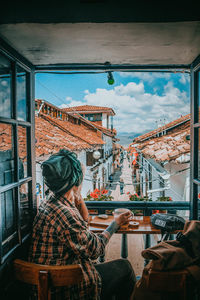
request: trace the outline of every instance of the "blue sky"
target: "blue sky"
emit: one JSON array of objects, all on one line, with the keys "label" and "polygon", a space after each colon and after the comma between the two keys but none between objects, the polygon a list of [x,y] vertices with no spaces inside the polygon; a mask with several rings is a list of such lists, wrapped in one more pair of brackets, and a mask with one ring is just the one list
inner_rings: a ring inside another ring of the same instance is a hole
[{"label": "blue sky", "polygon": [[189,113],[190,81],[190,77],[187,73],[129,72],[113,72],[115,82],[112,86],[107,84],[107,73],[87,74],[36,74],[36,98],[43,99],[48,101],[56,106],[63,107],[75,106],[85,104],[111,107],[115,110],[114,125],[118,132],[139,133],[146,132],[171,121],[181,116]]}]

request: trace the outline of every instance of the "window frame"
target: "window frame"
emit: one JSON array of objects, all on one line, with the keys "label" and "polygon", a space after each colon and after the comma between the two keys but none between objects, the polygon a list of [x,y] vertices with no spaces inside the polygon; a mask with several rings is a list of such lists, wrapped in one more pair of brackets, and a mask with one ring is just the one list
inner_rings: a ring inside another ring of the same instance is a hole
[{"label": "window frame", "polygon": [[[28,201],[29,207],[30,225],[35,213],[36,207],[35,178],[35,119],[34,96],[34,66],[6,43],[6,42],[0,39],[0,54],[10,61],[11,65],[11,88],[10,86],[11,94],[11,118],[0,116],[0,123],[11,125],[13,130],[14,163],[14,182],[0,187],[0,201],[2,201],[2,194],[12,189],[14,195],[13,198],[16,216],[16,230],[13,234],[17,233],[17,241],[3,256],[2,233],[3,235],[1,219],[0,217],[0,266],[6,262],[8,258],[12,257],[20,246],[30,237],[31,227],[28,233],[22,238],[22,231],[20,219],[21,215],[20,198],[20,192],[19,192],[21,185],[27,183],[28,187]],[[25,71],[26,83],[26,107],[27,121],[18,120],[17,115],[17,69],[18,67]],[[26,128],[27,161],[31,163],[27,163],[27,177],[20,179],[19,176],[19,156],[18,133],[18,126],[22,126]],[[1,214],[1,206],[0,204],[0,216]]]},{"label": "window frame", "polygon": [[200,69],[200,54],[194,61],[191,65],[191,101],[190,105],[191,113],[190,136],[190,148],[191,146],[190,153],[191,157],[190,158],[190,219],[198,220],[199,216],[199,209],[198,190],[198,186],[200,186],[200,181],[198,178],[198,170],[199,152],[198,147],[199,149],[199,136],[198,132],[200,128],[199,112],[200,98],[200,87],[199,83]]}]

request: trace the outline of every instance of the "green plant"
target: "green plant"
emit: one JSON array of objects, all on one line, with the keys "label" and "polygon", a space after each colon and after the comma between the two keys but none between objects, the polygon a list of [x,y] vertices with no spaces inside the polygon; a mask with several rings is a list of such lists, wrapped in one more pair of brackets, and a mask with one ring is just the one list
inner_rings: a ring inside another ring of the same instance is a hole
[{"label": "green plant", "polygon": [[160,196],[162,197],[157,197],[157,200],[155,201],[172,201],[172,198],[170,197],[164,196]]},{"label": "green plant", "polygon": [[87,197],[83,199],[86,201],[112,201],[113,199],[113,197],[109,195],[108,194],[108,190],[107,190],[104,189],[100,191],[99,189],[96,189],[88,195],[87,196]]},{"label": "green plant", "polygon": [[152,201],[152,199],[146,196],[142,197],[141,197],[136,193],[132,194],[131,195],[129,191],[127,194],[128,196],[129,194],[129,200],[132,201]]},{"label": "green plant", "polygon": [[[132,201],[152,201],[152,199],[147,197],[148,196],[141,197],[136,193],[132,194],[131,195],[129,191],[127,194],[128,196],[129,194],[129,200]],[[142,216],[143,214],[143,210],[133,210],[131,211],[135,214],[133,215],[137,215]]]}]

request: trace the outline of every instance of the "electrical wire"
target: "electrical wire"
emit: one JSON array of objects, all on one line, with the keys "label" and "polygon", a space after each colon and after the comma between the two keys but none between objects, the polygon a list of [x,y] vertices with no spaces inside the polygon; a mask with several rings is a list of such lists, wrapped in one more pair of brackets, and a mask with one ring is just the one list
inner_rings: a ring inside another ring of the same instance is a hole
[{"label": "electrical wire", "polygon": [[[68,108],[72,109],[72,112],[79,116],[82,119],[87,123],[89,124],[103,135],[105,136],[107,135],[103,132],[88,120],[81,115],[72,107],[71,107],[67,104],[66,104]],[[63,103],[64,102],[65,104],[65,101],[63,101],[63,99],[58,96],[47,87],[38,80],[37,80],[40,85],[46,89],[55,97],[61,101],[62,101],[62,105]]]}]

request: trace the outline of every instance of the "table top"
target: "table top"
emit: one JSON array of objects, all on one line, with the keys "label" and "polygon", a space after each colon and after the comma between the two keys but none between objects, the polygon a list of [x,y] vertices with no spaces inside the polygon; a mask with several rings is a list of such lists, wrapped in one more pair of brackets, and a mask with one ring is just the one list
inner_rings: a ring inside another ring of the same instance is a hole
[{"label": "table top", "polygon": [[[137,234],[160,234],[160,230],[156,228],[151,224],[150,217],[148,216],[134,216],[131,222],[133,225],[125,225],[121,226],[117,233]],[[107,226],[113,221],[114,217],[109,215],[107,219],[102,219],[97,216],[93,216],[90,221],[89,223],[89,227],[91,231],[96,232],[96,233],[104,231]],[[139,226],[134,225],[135,222],[139,222]]]}]

